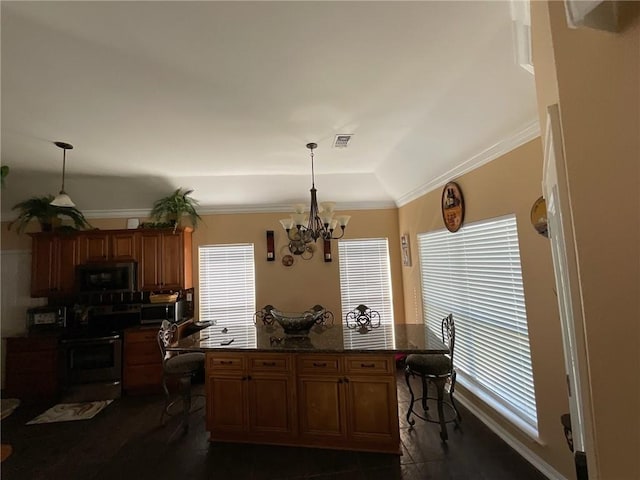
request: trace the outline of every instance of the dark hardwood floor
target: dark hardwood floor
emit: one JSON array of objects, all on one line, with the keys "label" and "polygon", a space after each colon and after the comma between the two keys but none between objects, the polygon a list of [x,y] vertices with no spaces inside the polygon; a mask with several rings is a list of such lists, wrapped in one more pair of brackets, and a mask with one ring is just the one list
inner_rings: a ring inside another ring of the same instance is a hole
[{"label": "dark hardwood floor", "polygon": [[[185,436],[174,436],[176,418],[169,421],[165,427],[158,426],[163,403],[163,396],[125,397],[115,401],[91,420],[33,425],[24,425],[51,405],[23,405],[1,423],[2,442],[13,445],[13,454],[1,464],[2,480],[46,480],[184,479],[218,479],[263,480],[271,479],[358,480],[470,479],[479,480],[540,480],[546,478],[462,407],[462,430],[455,431],[449,424],[449,441],[444,445],[439,439],[439,425],[419,421],[411,432],[404,419],[408,396],[403,376],[398,377],[401,420],[402,456],[302,448],[213,443],[208,442],[204,424],[204,409],[191,415],[189,433]],[[202,385],[195,385],[193,389],[202,391]]]}]

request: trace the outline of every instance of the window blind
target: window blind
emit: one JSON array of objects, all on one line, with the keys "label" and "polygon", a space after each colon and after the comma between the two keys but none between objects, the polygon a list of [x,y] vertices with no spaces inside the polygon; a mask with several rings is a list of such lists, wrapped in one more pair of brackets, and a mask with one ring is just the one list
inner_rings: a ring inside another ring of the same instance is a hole
[{"label": "window blind", "polygon": [[253,316],[256,310],[255,299],[254,244],[226,244],[199,246],[199,321],[213,321],[220,327],[232,327],[236,331],[246,332],[246,336],[240,335],[235,338],[236,342],[242,339],[247,338],[246,344],[238,344],[239,347],[255,345],[255,329],[253,321]]},{"label": "window blind", "polygon": [[456,329],[456,341],[454,362],[462,384],[486,393],[483,397],[500,410],[505,409],[537,432],[537,418],[519,248],[515,215],[502,217],[466,225],[455,233],[443,230],[418,235],[420,257],[424,315],[427,326],[436,332],[440,332],[441,318],[453,312]]},{"label": "window blind", "polygon": [[[342,318],[344,323],[345,315],[359,305],[363,304],[380,314],[381,324],[393,324],[393,303],[387,238],[368,238],[343,240],[338,241]],[[352,347],[368,347],[370,342],[376,343],[370,347],[379,346],[380,340],[379,335],[364,335],[352,336],[350,342]],[[391,328],[384,338],[385,346],[393,347],[394,341]]]}]

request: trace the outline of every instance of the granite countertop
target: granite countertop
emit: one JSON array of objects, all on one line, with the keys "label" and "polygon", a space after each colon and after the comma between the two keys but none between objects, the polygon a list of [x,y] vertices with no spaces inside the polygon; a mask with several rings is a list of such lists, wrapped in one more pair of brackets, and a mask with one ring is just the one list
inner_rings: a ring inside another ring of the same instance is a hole
[{"label": "granite countertop", "polygon": [[171,351],[218,351],[241,352],[303,352],[338,353],[447,353],[448,349],[438,336],[421,324],[382,325],[365,333],[339,324],[329,326],[319,325],[313,327],[308,335],[287,335],[278,325],[250,325],[244,326],[231,326],[213,325],[182,339],[167,349]]}]

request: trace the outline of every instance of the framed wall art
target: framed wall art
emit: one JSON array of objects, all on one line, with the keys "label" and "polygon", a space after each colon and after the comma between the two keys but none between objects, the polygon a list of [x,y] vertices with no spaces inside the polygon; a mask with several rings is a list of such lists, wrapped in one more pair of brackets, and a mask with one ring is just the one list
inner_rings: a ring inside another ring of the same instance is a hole
[{"label": "framed wall art", "polygon": [[402,259],[404,266],[411,266],[411,255],[409,241],[409,234],[405,234],[401,236]]},{"label": "framed wall art", "polygon": [[454,182],[448,182],[445,186],[442,192],[441,203],[443,220],[446,227],[450,232],[457,232],[463,224],[465,209],[462,192],[458,184]]}]

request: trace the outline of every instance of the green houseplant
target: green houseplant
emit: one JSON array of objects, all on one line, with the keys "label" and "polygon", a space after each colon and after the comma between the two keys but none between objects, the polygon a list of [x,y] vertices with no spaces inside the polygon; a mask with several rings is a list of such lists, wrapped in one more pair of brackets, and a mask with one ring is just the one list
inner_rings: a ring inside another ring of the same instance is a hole
[{"label": "green houseplant", "polygon": [[194,191],[179,188],[170,195],[157,200],[154,204],[150,215],[153,220],[159,222],[163,221],[168,222],[173,225],[174,229],[178,227],[183,216],[187,217],[194,228],[197,227],[198,222],[201,218],[196,211],[196,207],[200,204],[189,195]]},{"label": "green houseplant", "polygon": [[18,233],[22,233],[31,220],[35,219],[40,223],[42,231],[52,231],[55,223],[63,217],[67,217],[72,220],[74,227],[79,230],[84,229],[91,228],[91,226],[81,212],[76,207],[61,207],[50,205],[50,203],[54,198],[53,194],[40,197],[32,197],[15,205],[12,209],[19,210],[19,216],[7,226],[10,230],[14,225]]}]

